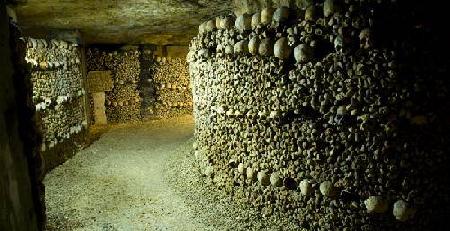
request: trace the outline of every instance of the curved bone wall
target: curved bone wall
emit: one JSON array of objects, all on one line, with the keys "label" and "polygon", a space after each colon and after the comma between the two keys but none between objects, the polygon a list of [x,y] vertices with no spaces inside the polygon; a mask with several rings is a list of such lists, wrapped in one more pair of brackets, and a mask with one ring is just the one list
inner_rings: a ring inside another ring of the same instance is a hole
[{"label": "curved bone wall", "polygon": [[449,212],[449,178],[445,167],[449,165],[448,148],[445,143],[449,136],[443,127],[448,126],[448,82],[445,78],[446,66],[433,55],[433,44],[417,44],[423,36],[430,36],[426,30],[417,30],[417,25],[405,23],[404,28],[394,33],[393,25],[402,25],[401,7],[391,3],[327,0],[300,10],[291,10],[285,7],[274,9],[266,8],[252,15],[224,16],[206,22],[199,27],[199,35],[192,40],[188,57],[193,88],[195,125],[195,155],[205,176],[235,199],[259,208],[263,216],[275,214],[288,216],[302,228],[309,230],[413,230],[444,229],[445,218]]}]

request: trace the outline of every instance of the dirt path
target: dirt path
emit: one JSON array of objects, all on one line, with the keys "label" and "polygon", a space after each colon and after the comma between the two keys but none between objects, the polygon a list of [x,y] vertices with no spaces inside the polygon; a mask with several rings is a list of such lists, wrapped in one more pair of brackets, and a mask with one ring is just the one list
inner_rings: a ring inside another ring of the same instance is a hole
[{"label": "dirt path", "polygon": [[193,123],[190,116],[174,120],[149,122],[142,124],[117,126],[111,129],[90,147],[80,152],[72,159],[50,172],[45,178],[48,221],[48,230],[193,230],[208,230],[212,228],[199,222],[180,196],[168,185],[163,176],[164,166],[171,152],[191,138],[193,133]]}]

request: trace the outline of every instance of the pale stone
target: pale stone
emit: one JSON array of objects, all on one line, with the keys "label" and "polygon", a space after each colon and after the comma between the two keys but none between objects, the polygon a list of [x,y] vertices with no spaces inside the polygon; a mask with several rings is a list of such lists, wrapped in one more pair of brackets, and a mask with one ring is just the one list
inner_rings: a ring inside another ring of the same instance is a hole
[{"label": "pale stone", "polygon": [[250,15],[248,14],[243,14],[236,19],[235,24],[235,28],[240,31],[242,32],[247,30],[251,30],[251,22],[252,20]]},{"label": "pale stone", "polygon": [[274,46],[274,53],[275,57],[277,57],[281,59],[288,59],[290,56],[292,50],[290,46],[288,44],[288,39],[285,37],[281,37],[283,38],[278,39]]},{"label": "pale stone", "polygon": [[222,27],[222,17],[219,16],[215,18],[215,24],[217,29],[225,29],[223,28]]},{"label": "pale stone", "polygon": [[254,28],[258,27],[261,23],[261,16],[260,12],[256,12],[258,13],[253,14],[251,24],[252,28]]},{"label": "pale stone", "polygon": [[254,37],[251,39],[250,40],[248,44],[248,49],[250,53],[254,55],[257,54],[258,54],[258,52],[260,41],[258,37]]},{"label": "pale stone", "polygon": [[225,48],[225,53],[228,54],[232,54],[234,50],[234,46],[230,45],[227,45]]},{"label": "pale stone", "polygon": [[235,22],[233,17],[229,16],[227,16],[223,18],[221,24],[221,28],[224,29],[232,29]]},{"label": "pale stone", "polygon": [[303,180],[299,183],[300,193],[305,196],[306,196],[312,193],[312,187],[308,180]]},{"label": "pale stone", "polygon": [[270,24],[272,20],[273,16],[274,9],[272,8],[264,8],[261,12],[261,24],[266,25]]},{"label": "pale stone", "polygon": [[278,173],[272,173],[270,177],[270,181],[271,185],[277,187],[281,187],[283,182]]},{"label": "pale stone", "polygon": [[212,177],[214,173],[214,168],[211,166],[206,166],[204,173],[207,177]]},{"label": "pale stone", "polygon": [[203,23],[201,25],[200,23],[198,30],[199,30],[199,34],[201,34],[205,33],[206,29],[205,30],[206,25],[207,24]]},{"label": "pale stone", "polygon": [[210,20],[206,22],[205,29],[207,31],[214,31],[212,30],[216,29],[216,21],[214,20]]},{"label": "pale stone", "polygon": [[334,195],[334,187],[332,183],[333,182],[327,181],[325,181],[320,184],[320,190],[321,194],[325,196],[330,197]]},{"label": "pale stone", "polygon": [[315,6],[310,6],[306,9],[305,16],[305,20],[310,21],[311,21],[315,20],[316,16],[316,10]]},{"label": "pale stone", "polygon": [[282,6],[284,7],[281,7],[277,8],[273,15],[273,21],[276,23],[281,23],[286,22],[289,18],[289,8]]},{"label": "pale stone", "polygon": [[397,220],[401,221],[405,221],[408,220],[413,217],[414,213],[414,210],[410,208],[409,207],[408,203],[403,200],[399,200],[395,202],[393,206],[393,214]]},{"label": "pale stone", "polygon": [[294,48],[294,56],[297,62],[300,63],[304,63],[310,61],[313,57],[313,52],[312,48],[308,45],[304,44],[301,44]]},{"label": "pale stone", "polygon": [[324,3],[323,8],[324,12],[324,16],[327,17],[332,16],[336,10],[335,0],[325,0]]},{"label": "pale stone", "polygon": [[268,186],[270,184],[270,180],[268,175],[267,175],[266,171],[260,171],[259,173],[258,171],[257,179],[258,177],[258,182],[263,186]]},{"label": "pale stone", "polygon": [[371,33],[370,29],[367,28],[362,30],[361,31],[359,35],[360,43],[360,48],[368,49],[369,48],[372,46]]},{"label": "pale stone", "polygon": [[240,41],[235,44],[234,49],[234,53],[241,53],[243,54],[248,53],[248,42],[245,40],[241,41]]},{"label": "pale stone", "polygon": [[241,174],[243,174],[245,170],[245,167],[243,163],[239,163],[238,168],[238,172]]},{"label": "pale stone", "polygon": [[252,181],[256,180],[256,176],[255,172],[253,168],[247,168],[246,171],[246,175],[247,179],[248,179]]},{"label": "pale stone", "polygon": [[262,40],[259,46],[259,48],[258,50],[260,55],[267,56],[273,55],[273,44],[271,40],[267,38]]},{"label": "pale stone", "polygon": [[107,124],[107,119],[105,109],[105,92],[95,92],[97,93],[92,93],[92,95],[94,103],[94,118],[95,124],[99,125],[103,125]]},{"label": "pale stone", "polygon": [[384,201],[382,197],[378,196],[370,196],[369,198],[364,201],[364,203],[366,207],[368,213],[383,213],[387,211],[388,207],[387,203]]}]

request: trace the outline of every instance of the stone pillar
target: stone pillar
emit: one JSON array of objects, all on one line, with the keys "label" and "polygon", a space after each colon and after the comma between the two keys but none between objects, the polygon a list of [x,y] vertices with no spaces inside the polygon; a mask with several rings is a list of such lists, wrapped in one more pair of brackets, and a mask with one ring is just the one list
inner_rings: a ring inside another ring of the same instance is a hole
[{"label": "stone pillar", "polygon": [[96,125],[103,125],[107,124],[107,120],[105,104],[105,91],[111,91],[113,87],[112,75],[111,71],[89,71],[87,79],[87,86],[88,92],[90,92],[92,96],[94,103],[93,113],[94,119]]},{"label": "stone pillar", "polygon": [[96,125],[103,125],[107,124],[107,119],[105,109],[105,92],[95,92],[97,93],[92,93],[94,104],[94,120]]}]

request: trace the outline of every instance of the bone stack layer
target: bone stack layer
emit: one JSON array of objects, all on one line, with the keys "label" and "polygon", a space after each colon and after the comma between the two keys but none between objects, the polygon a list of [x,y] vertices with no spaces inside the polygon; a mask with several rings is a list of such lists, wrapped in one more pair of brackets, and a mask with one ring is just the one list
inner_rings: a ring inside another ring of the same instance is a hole
[{"label": "bone stack layer", "polygon": [[449,162],[447,145],[448,131],[439,128],[449,124],[445,116],[448,111],[448,83],[439,76],[436,58],[424,47],[413,49],[417,41],[407,33],[427,34],[426,30],[418,32],[411,26],[405,28],[405,35],[396,34],[397,41],[390,37],[389,24],[382,24],[387,34],[381,34],[380,23],[394,22],[401,25],[400,7],[394,3],[377,1],[341,1],[328,0],[295,10],[284,7],[275,9],[267,8],[251,15],[217,17],[200,25],[198,35],[192,40],[188,57],[194,99],[195,133],[194,153],[202,173],[208,180],[237,200],[259,208],[263,216],[277,215],[290,218],[305,230],[424,230],[441,227],[449,210],[449,178],[445,169]]},{"label": "bone stack layer", "polygon": [[140,120],[141,100],[138,89],[140,71],[139,50],[119,51],[103,51],[95,48],[87,50],[87,59],[88,71],[111,71],[113,75],[113,87],[112,91],[106,93],[106,114],[109,122],[118,123]]},{"label": "bone stack layer", "polygon": [[45,150],[51,148],[78,133],[87,125],[85,116],[83,79],[81,70],[80,53],[77,44],[73,44],[59,40],[48,40],[28,38],[24,38],[27,43],[26,61],[31,65],[31,79],[33,86],[33,102],[39,115],[40,124],[43,135],[43,142],[42,149]]},{"label": "bone stack layer", "polygon": [[155,60],[154,51],[150,49],[144,49],[141,52],[141,59],[140,57],[141,68],[139,90],[142,99],[141,110],[141,114],[144,119],[150,118],[154,118],[156,114],[155,106],[158,97],[156,93],[157,89],[156,88],[156,84],[154,80],[154,74],[157,69],[156,61]]},{"label": "bone stack layer", "polygon": [[155,112],[157,117],[164,118],[174,117],[192,113],[192,96],[189,75],[188,70],[188,66],[185,59],[180,58],[160,57],[156,57],[156,67],[154,75],[154,81],[156,88],[157,100],[155,106]]},{"label": "bone stack layer", "polygon": [[[109,51],[92,48],[88,50],[87,54],[89,71],[112,71],[113,75],[114,85],[113,91],[106,93],[106,100],[108,121],[121,123],[143,119],[166,118],[188,114],[192,114],[192,96],[188,68],[185,58],[156,57],[152,50],[145,49],[130,51]],[[94,104],[91,100],[91,108]]]}]

